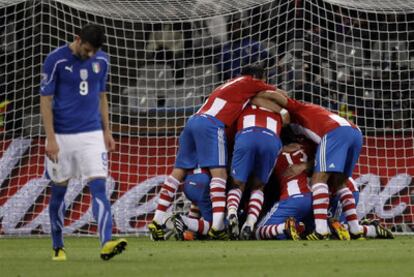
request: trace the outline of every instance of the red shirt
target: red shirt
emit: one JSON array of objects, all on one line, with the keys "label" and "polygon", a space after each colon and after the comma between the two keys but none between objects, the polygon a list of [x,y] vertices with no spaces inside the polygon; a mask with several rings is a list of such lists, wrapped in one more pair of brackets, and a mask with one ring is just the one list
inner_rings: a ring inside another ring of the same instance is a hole
[{"label": "red shirt", "polygon": [[283,176],[283,174],[287,168],[294,164],[299,164],[307,161],[307,156],[302,148],[292,152],[282,152],[278,157],[275,169],[275,173],[280,187],[280,200],[284,200],[292,195],[307,193],[311,191],[308,184],[308,178],[306,170],[302,171],[300,174],[290,178]]},{"label": "red shirt", "polygon": [[288,99],[288,103],[286,108],[290,114],[291,120],[291,125],[296,133],[303,134],[314,142],[319,144],[323,136],[332,130],[340,126],[349,126],[354,128],[358,128],[357,126],[345,119],[336,114],[329,111],[320,106],[308,103],[304,103],[293,99]]},{"label": "red shirt", "polygon": [[251,127],[258,127],[265,128],[269,130],[278,135],[280,135],[281,129],[283,125],[281,115],[273,112],[265,108],[259,107],[255,105],[248,105],[242,112],[238,119],[237,124],[237,131]]},{"label": "red shirt", "polygon": [[214,90],[206,101],[197,113],[198,114],[207,114],[215,117],[225,124],[227,126],[231,126],[237,119],[244,108],[252,97],[262,91],[269,90],[275,90],[274,86],[267,84],[261,80],[248,76],[242,76],[228,81]]}]

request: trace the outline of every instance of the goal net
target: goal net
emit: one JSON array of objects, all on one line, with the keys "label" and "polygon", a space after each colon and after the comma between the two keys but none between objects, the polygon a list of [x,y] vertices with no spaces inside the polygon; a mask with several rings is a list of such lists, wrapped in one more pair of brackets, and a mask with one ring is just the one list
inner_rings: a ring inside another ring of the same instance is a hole
[{"label": "goal net", "polygon": [[[364,148],[354,175],[361,191],[357,212],[359,217],[378,218],[395,232],[412,233],[414,229],[414,187],[411,180],[414,174],[413,115],[414,95],[413,60],[414,1],[336,0],[180,0],[168,1],[96,0],[92,1],[68,0],[0,0],[0,235],[25,235],[50,233],[48,206],[51,185],[44,175],[44,136],[40,119],[39,92],[41,66],[47,54],[57,47],[71,41],[82,25],[92,22],[104,25],[108,41],[103,49],[110,55],[109,94],[112,129],[117,142],[117,150],[110,155],[110,176],[107,180],[107,193],[111,200],[115,233],[130,234],[145,234],[147,223],[151,221],[161,183],[174,164],[178,136],[187,118],[197,110],[213,88],[239,73],[242,66],[249,63],[261,63],[267,67],[268,81],[289,92],[295,98],[319,104],[357,123],[365,135]],[[89,191],[84,180],[72,179],[66,197],[65,234],[95,234],[97,228],[92,216]],[[173,209],[186,209],[187,203],[179,193]]]}]

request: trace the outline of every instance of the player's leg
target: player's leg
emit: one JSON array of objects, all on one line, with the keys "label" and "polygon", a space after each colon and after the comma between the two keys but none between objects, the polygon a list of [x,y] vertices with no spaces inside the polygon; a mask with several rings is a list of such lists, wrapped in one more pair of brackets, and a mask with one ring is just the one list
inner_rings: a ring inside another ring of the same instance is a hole
[{"label": "player's leg", "polygon": [[327,224],[329,201],[329,191],[327,183],[329,178],[330,173],[322,172],[314,172],[312,179],[312,196],[313,202],[312,206],[314,215],[315,227],[315,233],[313,237],[319,237],[324,240],[329,234],[328,223]]},{"label": "player's leg", "polygon": [[92,198],[92,212],[98,227],[98,231],[101,247],[101,251],[100,255],[103,260],[107,260],[118,254],[122,253],[128,242],[124,239],[112,240],[112,218],[111,205],[106,190],[106,180],[108,172],[108,156],[104,142],[102,131],[95,131],[80,134],[76,136],[79,145],[81,145],[75,156],[76,161],[79,169],[79,175],[83,178],[88,180],[88,185]]},{"label": "player's leg", "polygon": [[64,251],[63,233],[64,221],[65,207],[64,198],[67,188],[67,182],[63,183],[54,183],[52,180],[51,185],[51,195],[49,205],[49,214],[51,226],[51,233],[54,252],[52,259],[56,261],[61,261],[66,260],[66,255]]},{"label": "player's leg", "polygon": [[229,233],[231,239],[237,239],[239,236],[239,232],[238,211],[243,192],[245,187],[245,183],[239,180],[232,179],[232,189],[230,189],[227,195],[227,217]]},{"label": "player's leg", "polygon": [[245,185],[249,176],[253,169],[254,164],[255,148],[251,138],[250,133],[246,133],[242,131],[236,135],[234,148],[231,167],[232,183],[232,187],[229,191],[227,197],[227,215],[229,232],[232,239],[237,239],[239,235],[238,211],[242,195],[245,189]]},{"label": "player's leg", "polygon": [[342,205],[342,209],[346,220],[349,227],[351,238],[355,239],[359,239],[363,238],[363,227],[359,223],[357,216],[356,209],[356,201],[354,195],[351,191],[346,185],[346,180],[351,176],[354,169],[356,163],[359,157],[360,152],[362,148],[362,136],[361,132],[357,129],[349,128],[344,128],[344,130],[340,130],[343,134],[340,135],[346,140],[349,145],[346,154],[346,161],[343,169],[341,174],[336,173],[333,177],[333,185],[337,187],[337,194],[339,198]]},{"label": "player's leg", "polygon": [[346,159],[350,143],[346,141],[347,133],[353,128],[349,127],[338,127],[324,136],[323,136],[319,145],[318,146],[315,158],[314,175],[313,173],[312,180],[313,208],[315,221],[315,229],[314,234],[310,234],[310,239],[326,238],[329,233],[328,222],[329,194],[328,181],[332,173],[343,172],[345,169]]},{"label": "player's leg", "polygon": [[275,204],[269,212],[259,223],[255,233],[257,239],[285,239],[300,240],[300,236],[304,229],[302,222],[312,217],[312,196],[310,192],[306,194],[300,194],[292,196]]},{"label": "player's leg", "polygon": [[361,224],[363,228],[364,232],[364,236],[368,238],[391,239],[394,239],[394,236],[391,231],[384,226],[377,220],[370,220],[366,219],[361,221]]},{"label": "player's leg", "polygon": [[253,230],[262,209],[264,198],[263,192],[264,186],[268,181],[271,174],[275,166],[278,155],[282,146],[280,139],[275,135],[273,135],[266,131],[255,133],[255,141],[250,144],[255,145],[255,149],[254,153],[255,157],[251,160],[255,161],[253,166],[255,175],[254,186],[252,189],[248,205],[248,213],[246,221],[242,228],[241,235],[242,238],[248,238],[250,234]]},{"label": "player's leg", "polygon": [[181,182],[183,181],[187,171],[186,169],[192,169],[197,167],[197,161],[196,148],[193,135],[193,129],[197,123],[195,118],[190,118],[180,136],[179,141],[178,153],[176,158],[175,167],[169,176],[167,177],[162,185],[158,200],[158,204],[154,216],[153,220],[148,226],[152,240],[165,240],[165,222],[168,217],[167,212],[173,202],[175,194]]},{"label": "player's leg", "polygon": [[262,209],[263,204],[264,200],[264,196],[263,191],[264,187],[263,183],[259,179],[255,178],[255,183],[253,188],[251,192],[250,198],[248,204],[247,216],[246,220],[241,229],[240,234],[240,239],[246,240],[251,239],[255,225]]},{"label": "player's leg", "polygon": [[153,223],[159,225],[163,225],[167,217],[167,212],[171,205],[174,199],[177,190],[181,182],[184,178],[187,170],[180,168],[174,168],[170,175],[166,178],[162,186],[159,196],[157,208],[153,219]]},{"label": "player's leg", "polygon": [[213,215],[212,220],[212,224],[210,230],[208,234],[212,239],[228,239],[224,224],[225,213],[226,197],[226,185],[227,173],[225,168],[210,168],[210,170],[212,177],[210,185],[210,197],[212,205],[212,213]]},{"label": "player's leg", "polygon": [[191,231],[203,236],[207,234],[210,228],[212,217],[212,206],[210,198],[210,191],[209,184],[211,178],[209,174],[203,173],[200,173],[187,176],[183,185],[183,190],[188,200],[192,201],[192,205],[197,207],[201,218],[191,218],[190,216],[176,215],[173,218],[174,229],[177,240],[184,240],[184,232],[187,230]]},{"label": "player's leg", "polygon": [[59,146],[60,150],[58,154],[58,162],[53,162],[46,157],[45,161],[46,163],[46,174],[51,180],[51,195],[49,205],[49,214],[51,226],[51,233],[53,248],[53,254],[52,259],[55,261],[62,261],[66,260],[66,254],[64,248],[63,233],[64,223],[65,207],[64,198],[67,190],[67,186],[70,178],[73,176],[75,165],[72,161],[73,150],[70,136],[60,135],[56,135],[57,142]]}]

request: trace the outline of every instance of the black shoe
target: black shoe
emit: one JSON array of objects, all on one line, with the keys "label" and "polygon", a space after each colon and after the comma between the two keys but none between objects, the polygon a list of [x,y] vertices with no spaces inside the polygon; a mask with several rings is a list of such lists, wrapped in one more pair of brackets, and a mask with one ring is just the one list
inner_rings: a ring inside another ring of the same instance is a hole
[{"label": "black shoe", "polygon": [[228,222],[229,236],[231,240],[237,240],[239,237],[239,233],[240,233],[239,229],[239,225],[237,215],[235,214],[231,214],[228,219]]},{"label": "black shoe", "polygon": [[376,238],[383,239],[394,239],[394,236],[392,232],[381,224],[378,220],[370,220],[366,219],[361,221],[361,225],[371,225],[375,227],[376,235],[377,235]]},{"label": "black shoe", "polygon": [[308,240],[329,240],[329,236],[328,232],[327,234],[320,234],[315,231],[313,231],[313,232],[307,235],[306,238]]},{"label": "black shoe", "polygon": [[174,231],[176,240],[183,241],[184,241],[184,232],[188,229],[186,225],[181,217],[182,216],[178,214],[173,216],[172,220],[174,227]]},{"label": "black shoe", "polygon": [[252,227],[248,226],[244,226],[241,231],[240,235],[240,239],[243,240],[251,240],[253,236],[253,232]]},{"label": "black shoe", "polygon": [[366,240],[365,236],[363,232],[357,233],[355,234],[351,232],[349,232],[351,240]]},{"label": "black shoe", "polygon": [[227,230],[217,230],[212,227],[209,231],[208,233],[208,237],[212,240],[229,240],[229,237],[226,231]]}]

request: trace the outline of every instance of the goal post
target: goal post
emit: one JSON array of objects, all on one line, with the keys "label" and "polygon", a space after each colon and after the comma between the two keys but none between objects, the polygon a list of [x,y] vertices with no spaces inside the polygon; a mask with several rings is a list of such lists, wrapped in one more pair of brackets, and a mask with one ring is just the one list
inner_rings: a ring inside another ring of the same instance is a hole
[{"label": "goal post", "polygon": [[[174,164],[178,136],[187,118],[197,110],[214,87],[239,73],[242,66],[249,63],[260,63],[266,66],[269,81],[288,92],[292,97],[321,105],[355,122],[364,133],[364,147],[354,176],[361,190],[357,211],[360,217],[377,218],[395,231],[411,235],[414,229],[414,187],[412,181],[414,174],[413,106],[414,102],[414,55],[413,51],[414,1],[344,0],[176,0],[172,1],[50,0],[0,0],[0,235],[25,235],[50,233],[47,205],[50,194],[49,182],[44,178],[44,136],[40,119],[39,90],[41,66],[47,54],[57,47],[71,41],[82,25],[93,22],[103,25],[108,39],[104,49],[109,55],[111,64],[108,83],[111,122],[118,150],[110,154],[110,176],[107,181],[107,193],[111,200],[115,232],[122,234],[144,234],[155,210],[159,186]],[[65,234],[95,234],[96,228],[92,215],[89,191],[84,181],[73,179],[66,196]],[[182,198],[180,194],[173,209],[182,209]]]}]

